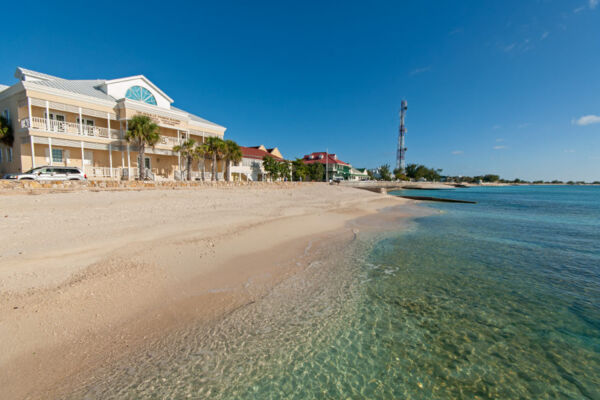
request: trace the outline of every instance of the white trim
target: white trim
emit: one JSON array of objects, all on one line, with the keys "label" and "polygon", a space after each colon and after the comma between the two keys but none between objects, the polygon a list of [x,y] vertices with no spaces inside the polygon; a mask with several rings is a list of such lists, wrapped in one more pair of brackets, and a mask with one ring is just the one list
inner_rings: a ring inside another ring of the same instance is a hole
[{"label": "white trim", "polygon": [[32,161],[32,168],[36,168],[35,156],[34,137],[35,136],[31,135],[30,138],[31,155]]},{"label": "white trim", "polygon": [[143,75],[137,75],[133,76],[104,81],[104,82],[96,87],[102,86],[106,87],[107,85],[140,79],[142,80],[152,88],[162,95],[164,97],[171,103],[175,102],[165,93],[147,78]]},{"label": "white trim", "polygon": [[52,166],[53,164],[52,147],[52,138],[50,137],[48,137],[49,155],[49,165]]}]

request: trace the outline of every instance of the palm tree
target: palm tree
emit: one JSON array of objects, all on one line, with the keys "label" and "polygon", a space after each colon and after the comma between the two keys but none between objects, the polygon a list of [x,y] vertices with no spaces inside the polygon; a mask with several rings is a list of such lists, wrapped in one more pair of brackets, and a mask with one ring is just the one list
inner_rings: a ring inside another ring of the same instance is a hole
[{"label": "palm tree", "polygon": [[138,163],[139,171],[139,179],[143,180],[145,176],[144,154],[146,145],[150,145],[153,148],[160,138],[158,125],[154,123],[150,117],[142,115],[135,115],[128,123],[128,129],[125,136],[127,141],[138,145],[139,149],[139,159]]},{"label": "palm tree", "polygon": [[228,181],[230,180],[230,176],[231,162],[236,163],[242,160],[242,153],[239,145],[235,141],[231,140],[224,140],[224,157],[226,161],[225,170],[226,168],[225,174],[226,180]]},{"label": "palm tree", "polygon": [[201,178],[204,183],[205,179],[205,164],[206,156],[208,153],[208,148],[206,144],[202,143],[203,144],[198,144],[196,148],[195,149],[195,158],[202,160],[202,165]]},{"label": "palm tree", "polygon": [[12,147],[14,142],[13,129],[9,122],[5,116],[0,116],[0,143],[4,144],[7,146]]},{"label": "palm tree", "polygon": [[206,139],[207,152],[212,158],[212,173],[211,180],[213,181],[217,180],[217,160],[222,159],[224,151],[225,143],[221,138],[211,136]]},{"label": "palm tree", "polygon": [[173,152],[178,152],[185,158],[186,162],[187,180],[190,181],[191,179],[191,169],[192,161],[196,156],[196,152],[194,147],[196,143],[194,139],[187,139],[182,143],[173,147]]}]

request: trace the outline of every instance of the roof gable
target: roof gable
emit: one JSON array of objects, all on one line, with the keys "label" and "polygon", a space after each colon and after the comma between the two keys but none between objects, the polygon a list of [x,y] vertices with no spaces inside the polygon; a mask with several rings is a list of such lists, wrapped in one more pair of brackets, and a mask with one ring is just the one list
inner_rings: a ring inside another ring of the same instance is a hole
[{"label": "roof gable", "polygon": [[155,98],[158,107],[166,108],[170,108],[170,106],[173,101],[170,97],[143,75],[139,75],[128,77],[104,81],[100,83],[97,87],[109,95],[117,99],[121,99],[126,97],[126,94],[129,89],[135,86],[139,86],[149,91]]}]

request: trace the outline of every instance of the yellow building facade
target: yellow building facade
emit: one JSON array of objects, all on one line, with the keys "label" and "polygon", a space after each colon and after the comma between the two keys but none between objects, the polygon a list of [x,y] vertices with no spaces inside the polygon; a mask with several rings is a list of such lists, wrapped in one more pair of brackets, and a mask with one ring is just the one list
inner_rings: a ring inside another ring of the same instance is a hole
[{"label": "yellow building facade", "polygon": [[[172,106],[173,100],[143,75],[110,80],[69,80],[17,67],[15,75],[19,82],[11,86],[0,86],[0,111],[13,127],[14,142],[12,147],[0,144],[0,174],[23,172],[33,168],[45,165],[82,167],[89,179],[124,179],[137,176],[137,165],[142,161],[151,172],[150,179],[160,180],[177,179],[185,163],[172,148],[189,137],[201,143],[211,136],[223,138],[226,128],[185,111]],[[146,147],[144,160],[138,160],[138,149],[124,139],[129,119],[138,114],[150,116],[160,128],[160,141],[152,148]],[[211,171],[211,161],[205,160],[206,171]],[[220,175],[223,168],[219,164]],[[193,167],[198,171],[196,162]]]}]

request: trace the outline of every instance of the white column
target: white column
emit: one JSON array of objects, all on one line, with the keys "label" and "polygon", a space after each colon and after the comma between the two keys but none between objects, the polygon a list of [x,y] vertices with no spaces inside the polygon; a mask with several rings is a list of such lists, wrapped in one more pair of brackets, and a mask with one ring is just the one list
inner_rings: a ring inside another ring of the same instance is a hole
[{"label": "white column", "polygon": [[81,107],[78,108],[79,114],[79,134],[82,135],[83,135],[83,124],[82,115],[82,111]]},{"label": "white column", "polygon": [[111,178],[113,177],[112,162],[112,147],[110,143],[109,144],[109,174]]},{"label": "white column", "polygon": [[53,164],[52,146],[52,138],[48,137],[49,153],[49,158],[50,166],[54,165]]},{"label": "white column", "polygon": [[124,153],[121,148],[121,154],[122,158],[121,156],[122,162],[122,168],[124,168],[124,158],[125,158]]},{"label": "white column", "polygon": [[[181,155],[179,151],[178,153],[178,168],[181,173]],[[181,137],[180,132],[178,129],[177,132],[178,144],[181,144]]]},{"label": "white column", "polygon": [[112,139],[111,134],[111,124],[110,113],[107,113],[107,137],[110,139]]},{"label": "white column", "polygon": [[49,131],[50,129],[50,119],[49,114],[50,116],[49,109],[49,101],[47,101],[45,102],[46,110],[46,130]]},{"label": "white column", "polygon": [[34,136],[30,136],[31,155],[32,159],[32,168],[35,168],[36,166],[35,158],[34,141]]},{"label": "white column", "polygon": [[[130,152],[129,143],[127,143],[127,155],[128,173],[128,177],[130,180],[131,176],[131,167],[130,156]],[[127,133],[128,129],[128,122],[126,119],[125,124],[125,130]]]},{"label": "white column", "polygon": [[85,175],[85,166],[84,149],[84,143],[82,140],[80,143],[81,151],[82,167],[82,171]]},{"label": "white column", "polygon": [[31,104],[31,100],[28,96],[27,99],[27,101],[29,117],[29,129],[31,129],[33,124],[32,117],[33,119]]}]

